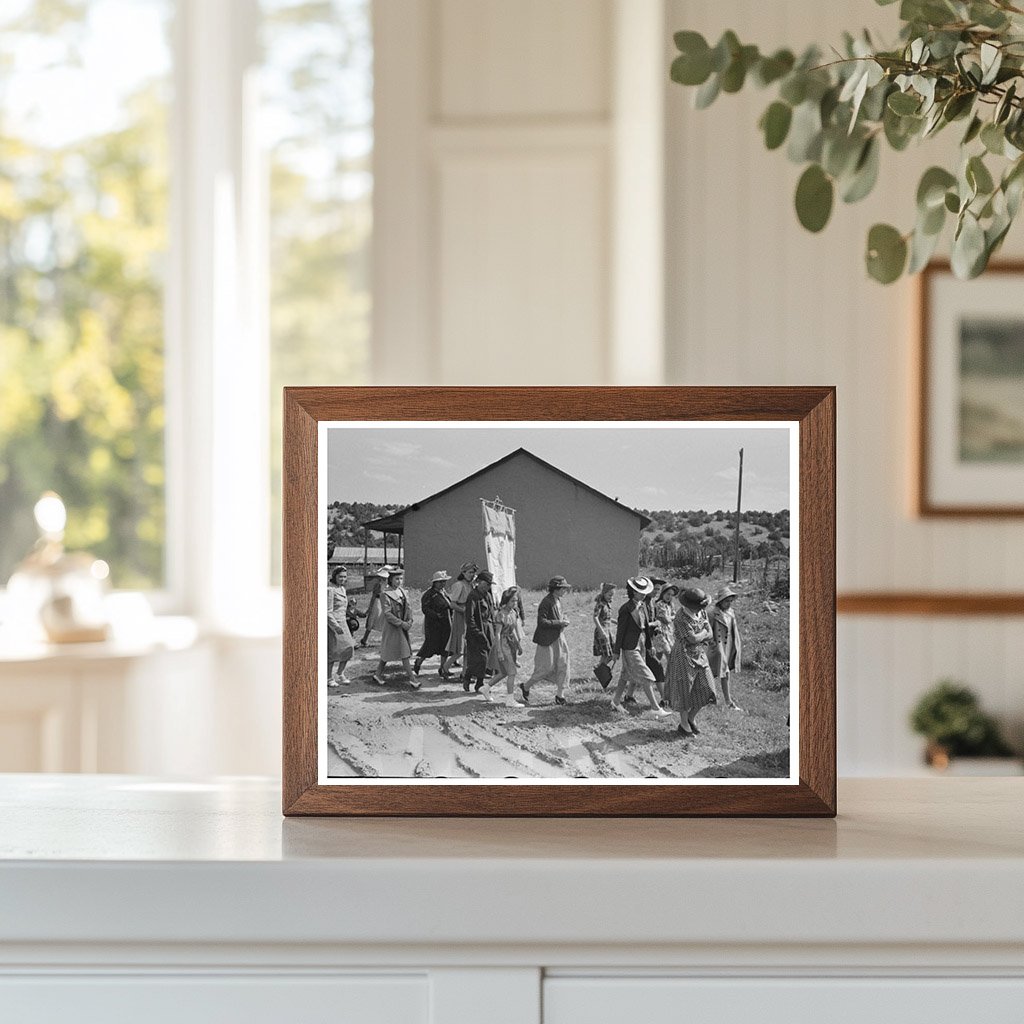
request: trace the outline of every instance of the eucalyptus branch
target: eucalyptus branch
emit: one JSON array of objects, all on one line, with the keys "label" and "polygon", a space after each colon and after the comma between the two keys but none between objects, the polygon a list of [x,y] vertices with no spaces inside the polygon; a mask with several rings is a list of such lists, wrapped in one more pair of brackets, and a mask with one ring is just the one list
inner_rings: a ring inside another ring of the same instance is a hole
[{"label": "eucalyptus branch", "polygon": [[991,0],[990,9],[974,3],[969,12],[979,21],[966,20],[961,0],[902,0],[899,8],[902,27],[896,49],[877,49],[866,34],[857,40],[847,34],[844,49],[831,48],[837,59],[823,62],[816,47],[797,57],[787,49],[766,55],[728,30],[713,47],[698,33],[683,30],[674,36],[679,54],[672,63],[671,78],[682,85],[697,87],[696,106],[706,109],[723,93],[735,93],[752,81],[777,93],[758,122],[768,150],[784,147],[789,160],[805,166],[796,187],[795,206],[799,222],[813,233],[822,230],[830,219],[837,194],[846,203],[859,202],[873,190],[880,172],[879,151],[884,143],[898,152],[960,120],[965,126],[956,168],[930,167],[921,178],[916,194],[914,227],[907,232],[879,223],[868,232],[866,259],[868,273],[883,284],[922,269],[930,259],[949,220],[955,221],[951,266],[961,278],[981,274],[1024,202],[1024,40],[1011,15],[1024,16],[1024,10],[1008,0]]}]

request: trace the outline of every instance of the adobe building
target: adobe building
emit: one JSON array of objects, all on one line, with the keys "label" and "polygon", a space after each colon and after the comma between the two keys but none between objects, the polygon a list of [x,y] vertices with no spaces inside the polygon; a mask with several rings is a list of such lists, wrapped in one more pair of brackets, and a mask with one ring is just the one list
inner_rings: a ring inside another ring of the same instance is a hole
[{"label": "adobe building", "polygon": [[450,486],[388,516],[362,524],[370,530],[400,535],[407,585],[418,588],[428,585],[434,571],[445,568],[454,578],[463,562],[474,561],[482,568],[487,566],[481,500],[497,500],[516,510],[516,581],[525,589],[545,589],[550,576],[563,574],[576,589],[597,589],[603,580],[619,584],[638,572],[640,533],[651,520],[521,448]]}]

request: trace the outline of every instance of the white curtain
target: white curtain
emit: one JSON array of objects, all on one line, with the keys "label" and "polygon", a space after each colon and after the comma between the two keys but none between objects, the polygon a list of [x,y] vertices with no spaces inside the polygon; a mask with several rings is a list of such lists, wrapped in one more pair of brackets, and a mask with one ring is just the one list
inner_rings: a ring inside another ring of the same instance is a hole
[{"label": "white curtain", "polygon": [[515,559],[515,510],[484,501],[482,502],[487,568],[494,577],[496,591],[499,595],[508,587],[516,584]]}]

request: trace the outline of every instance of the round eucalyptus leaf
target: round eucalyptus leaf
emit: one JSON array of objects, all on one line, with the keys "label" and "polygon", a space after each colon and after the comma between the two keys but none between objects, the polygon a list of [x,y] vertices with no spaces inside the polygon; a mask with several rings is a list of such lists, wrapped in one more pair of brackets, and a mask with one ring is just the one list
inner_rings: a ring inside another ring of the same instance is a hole
[{"label": "round eucalyptus leaf", "polygon": [[982,120],[975,115],[970,122],[961,142],[961,146],[966,146],[978,136],[983,126]]},{"label": "round eucalyptus leaf", "polygon": [[944,168],[934,166],[927,169],[920,180],[916,197],[918,207],[924,210],[944,204],[947,190],[956,184],[957,178]]},{"label": "round eucalyptus leaf", "polygon": [[791,51],[784,49],[780,49],[770,56],[763,57],[756,65],[753,72],[755,79],[759,85],[766,86],[784,77],[791,71],[795,63],[795,57]]},{"label": "round eucalyptus leaf", "polygon": [[893,150],[900,151],[905,149],[920,127],[922,119],[917,117],[899,116],[887,108],[883,113],[883,128],[886,139]]},{"label": "round eucalyptus leaf", "polygon": [[779,91],[780,98],[792,106],[795,107],[803,103],[807,95],[807,80],[805,74],[799,71],[791,73],[783,82]]},{"label": "round eucalyptus leaf", "polygon": [[994,183],[991,175],[980,156],[973,156],[968,161],[966,175],[968,181],[978,194],[990,194],[994,188]]},{"label": "round eucalyptus leaf", "polygon": [[993,123],[987,123],[982,128],[980,132],[980,138],[987,151],[995,155],[1002,155],[1005,147],[1005,135],[1004,130],[1000,125]]},{"label": "round eucalyptus leaf", "polygon": [[996,8],[989,2],[972,2],[970,6],[968,15],[971,21],[997,31],[1005,28],[1008,22],[1006,14]]},{"label": "round eucalyptus leaf", "polygon": [[843,201],[847,203],[855,203],[866,197],[874,187],[877,181],[880,163],[879,152],[880,148],[876,137],[871,137],[864,145],[853,174],[843,189],[842,196]]},{"label": "round eucalyptus leaf", "polygon": [[901,116],[912,115],[917,113],[920,107],[920,99],[913,94],[896,91],[889,95],[887,102],[888,108],[895,114]]},{"label": "round eucalyptus leaf", "polygon": [[942,232],[929,233],[916,228],[911,239],[909,258],[907,269],[908,273],[915,274],[922,270],[928,264],[936,249]]},{"label": "round eucalyptus leaf", "polygon": [[898,230],[890,225],[884,224],[876,224],[869,230],[867,242],[866,265],[869,275],[881,284],[889,284],[898,279],[902,273],[907,260],[907,243]]},{"label": "round eucalyptus leaf", "polygon": [[1016,94],[1016,82],[1011,82],[1007,87],[1002,97],[997,104],[993,119],[995,123],[1000,124],[1008,119],[1013,109],[1013,104]]},{"label": "round eucalyptus leaf", "polygon": [[670,72],[671,80],[681,84],[691,86],[704,84],[711,73],[711,51],[704,37],[700,33],[689,31],[676,32],[674,39],[680,55],[673,60]]},{"label": "round eucalyptus leaf", "polygon": [[948,212],[955,214],[959,213],[961,203],[958,195],[956,192],[950,191],[945,194],[944,201],[944,205]]},{"label": "round eucalyptus leaf", "polygon": [[748,46],[743,46],[734,55],[732,62],[721,74],[721,83],[722,91],[728,93],[736,93],[742,89],[748,72],[758,59],[758,51],[756,47]]},{"label": "round eucalyptus leaf", "polygon": [[732,30],[726,30],[712,51],[711,56],[712,70],[720,74],[730,66],[735,56],[741,49],[741,45],[737,36]]},{"label": "round eucalyptus leaf", "polygon": [[717,74],[712,74],[697,90],[694,97],[694,104],[697,109],[705,109],[711,105],[718,96],[720,92],[720,76]]},{"label": "round eucalyptus leaf", "polygon": [[812,232],[821,231],[827,223],[831,214],[834,195],[833,183],[819,165],[811,164],[803,173],[798,182],[795,197],[795,205],[798,218],[804,228]]},{"label": "round eucalyptus leaf", "polygon": [[942,110],[942,116],[945,122],[950,122],[964,117],[972,110],[976,97],[972,92],[952,96],[947,100]]},{"label": "round eucalyptus leaf", "polygon": [[964,280],[974,277],[983,269],[986,253],[986,243],[985,234],[978,220],[969,211],[965,211],[952,245],[951,260],[952,270],[957,277]]},{"label": "round eucalyptus leaf", "polygon": [[790,130],[788,135],[787,156],[793,163],[817,160],[822,150],[822,124],[818,102],[806,101],[796,108],[793,114]]},{"label": "round eucalyptus leaf", "polygon": [[824,130],[822,134],[823,141],[821,159],[821,163],[827,174],[837,179],[853,172],[864,147],[865,141],[862,133],[853,138],[837,125]]},{"label": "round eucalyptus leaf", "polygon": [[930,236],[936,236],[940,234],[944,225],[947,211],[945,204],[941,202],[939,205],[926,209],[920,209],[918,213],[918,221],[916,230],[920,233]]},{"label": "round eucalyptus leaf", "polygon": [[789,131],[792,118],[792,108],[780,101],[774,101],[766,110],[760,123],[764,133],[766,149],[773,150],[779,148],[784,142]]}]

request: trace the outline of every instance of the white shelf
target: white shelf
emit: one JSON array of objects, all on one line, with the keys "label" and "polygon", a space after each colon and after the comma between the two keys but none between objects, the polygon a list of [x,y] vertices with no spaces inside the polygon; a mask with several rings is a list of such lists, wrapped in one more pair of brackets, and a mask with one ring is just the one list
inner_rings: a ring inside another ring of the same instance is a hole
[{"label": "white shelf", "polygon": [[284,1019],[476,1024],[485,1005],[490,1024],[611,1024],[628,1008],[636,1020],[675,1021],[682,1006],[781,1023],[813,1016],[824,1024],[852,1024],[866,1019],[954,1021],[968,1005],[991,1024],[1018,1024],[1024,999],[1024,803],[1019,779],[847,780],[840,785],[838,820],[282,819],[278,784],[249,778],[189,781],[123,776],[8,775],[0,778],[0,1002],[24,1024],[41,1024],[73,1014],[79,1020],[218,1023],[229,1018],[256,1024]]}]

